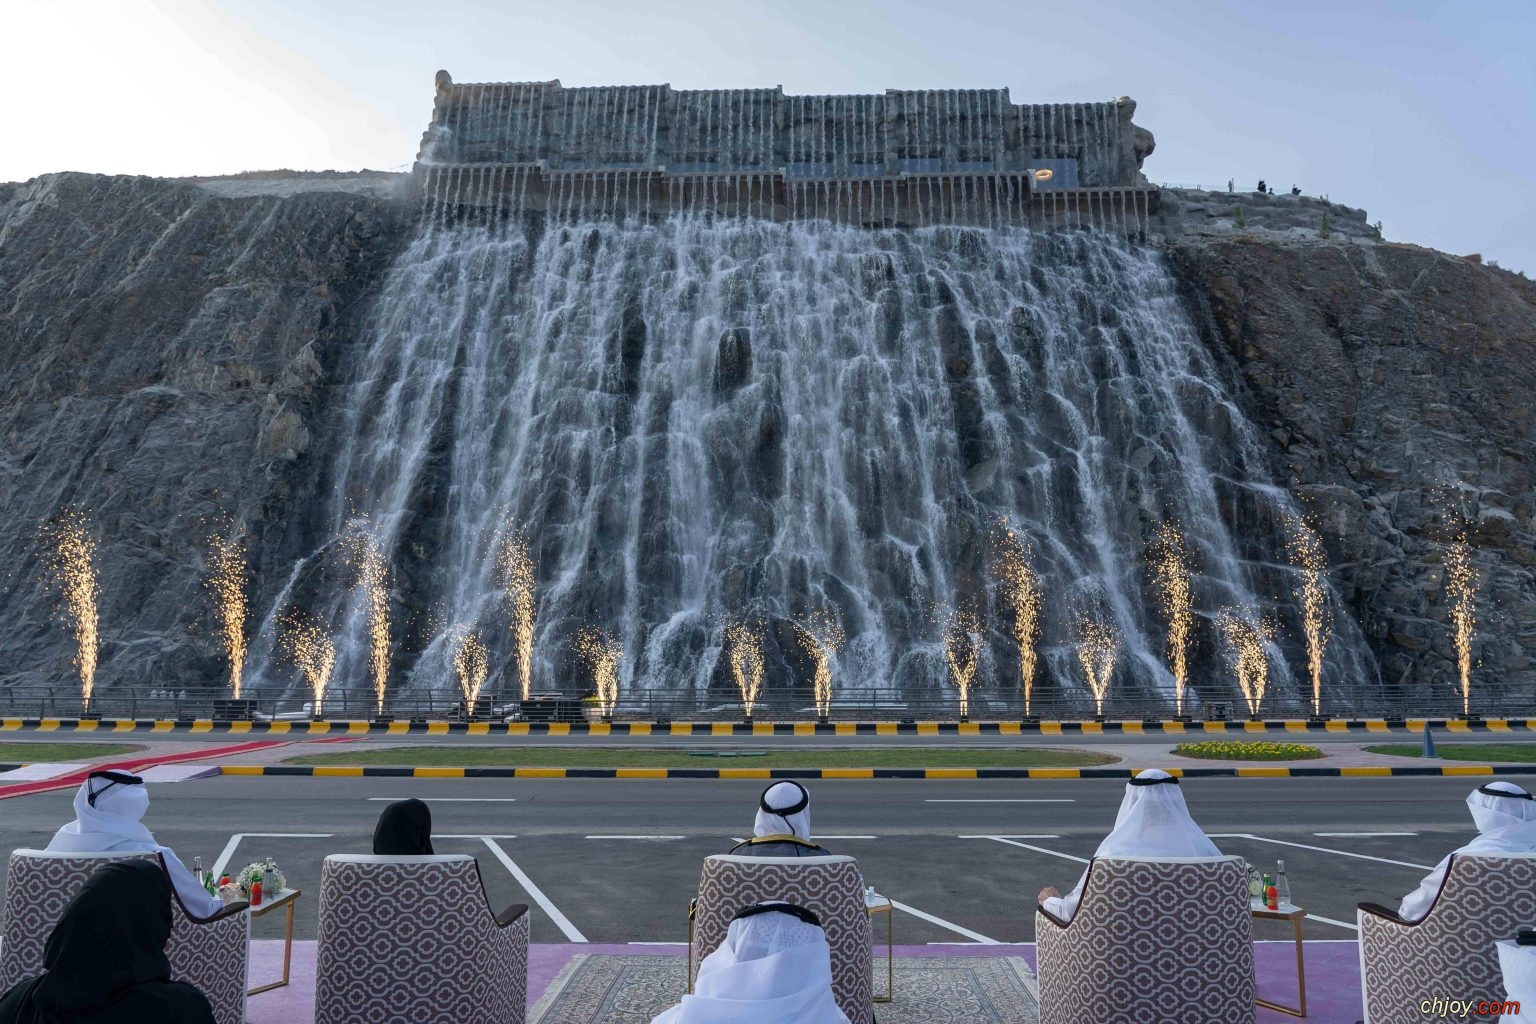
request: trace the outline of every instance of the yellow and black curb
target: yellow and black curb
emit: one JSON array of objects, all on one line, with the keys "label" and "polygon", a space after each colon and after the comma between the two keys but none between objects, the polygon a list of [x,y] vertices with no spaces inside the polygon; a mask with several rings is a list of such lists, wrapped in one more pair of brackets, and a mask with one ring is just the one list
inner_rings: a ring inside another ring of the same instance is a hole
[{"label": "yellow and black curb", "polygon": [[791,723],[731,722],[509,723],[398,721],[259,721],[119,719],[2,718],[0,732],[23,731],[73,733],[155,733],[272,736],[345,735],[398,736],[421,735],[618,737],[630,736],[714,737],[775,736],[1098,736],[1164,734],[1177,736],[1286,733],[1291,734],[1421,732],[1425,727],[1451,733],[1504,733],[1536,730],[1536,719],[1400,719],[1274,720],[1221,722],[1147,721],[1065,722],[893,722]]},{"label": "yellow and black curb", "polygon": [[[273,766],[222,766],[221,773],[227,776],[346,778],[369,777],[451,779],[587,779],[800,780],[898,779],[913,780],[999,780],[1129,779],[1140,769],[1122,768],[850,768],[801,769],[791,768],[587,768],[324,766],[277,765]],[[1168,768],[1169,773],[1186,778],[1337,778],[1374,777],[1450,777],[1536,774],[1536,764],[1492,766],[1476,765],[1418,766],[1292,767],[1260,766]]]}]

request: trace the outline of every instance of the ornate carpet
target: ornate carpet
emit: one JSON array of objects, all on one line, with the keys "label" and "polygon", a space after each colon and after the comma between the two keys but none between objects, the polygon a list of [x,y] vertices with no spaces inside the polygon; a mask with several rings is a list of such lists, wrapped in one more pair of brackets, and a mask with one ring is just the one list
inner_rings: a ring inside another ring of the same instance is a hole
[{"label": "ornate carpet", "polygon": [[[874,1007],[880,1024],[1039,1024],[1036,982],[1026,961],[1018,957],[903,957],[896,961],[894,1002]],[[583,954],[573,957],[528,1015],[530,1024],[649,1024],[653,1017],[680,999],[685,989],[686,958],[676,956]],[[875,971],[877,992],[884,983],[884,962]]]}]

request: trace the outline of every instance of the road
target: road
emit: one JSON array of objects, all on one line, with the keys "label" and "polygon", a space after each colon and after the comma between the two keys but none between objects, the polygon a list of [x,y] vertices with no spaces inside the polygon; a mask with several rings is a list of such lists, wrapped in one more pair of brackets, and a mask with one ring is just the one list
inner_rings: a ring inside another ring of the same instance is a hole
[{"label": "road", "polygon": [[[148,823],[189,865],[195,856],[239,866],[260,855],[272,855],[305,896],[299,903],[296,935],[313,938],[321,860],[331,852],[368,852],[374,821],[387,800],[413,796],[430,801],[438,851],[477,855],[492,906],[531,904],[535,942],[682,942],[687,899],[696,891],[700,860],[749,832],[761,782],[689,780],[478,780],[228,777],[154,787]],[[1033,941],[1033,897],[1045,884],[1069,889],[1114,818],[1125,784],[1107,780],[963,781],[855,780],[812,783],[814,832],[829,849],[856,856],[868,881],[905,908],[896,917],[896,942]],[[1353,939],[1354,905],[1363,899],[1395,904],[1441,856],[1471,833],[1464,797],[1481,780],[1426,778],[1353,779],[1202,779],[1183,783],[1193,814],[1221,848],[1268,869],[1284,857],[1296,902],[1316,915],[1305,927],[1308,939]],[[0,804],[0,841],[5,848],[40,847],[72,813],[68,791],[15,798]],[[278,914],[255,922],[258,937],[281,937]],[[1284,925],[1260,922],[1257,938],[1285,938]]]}]

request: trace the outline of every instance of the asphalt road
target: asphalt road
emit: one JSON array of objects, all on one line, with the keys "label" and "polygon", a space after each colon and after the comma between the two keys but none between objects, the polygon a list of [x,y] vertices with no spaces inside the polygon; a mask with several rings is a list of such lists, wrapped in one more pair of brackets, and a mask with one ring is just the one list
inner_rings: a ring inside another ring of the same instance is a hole
[{"label": "asphalt road", "polygon": [[[195,856],[239,866],[260,855],[272,855],[305,896],[299,901],[296,935],[313,938],[321,861],[328,852],[368,852],[373,824],[386,800],[414,795],[432,803],[436,850],[477,855],[492,905],[531,904],[535,942],[682,942],[686,936],[685,905],[697,888],[700,859],[750,832],[760,782],[688,780],[471,780],[226,777],[154,787],[148,823],[190,866]],[[868,881],[904,907],[895,920],[897,943],[1033,940],[1033,897],[1045,884],[1069,889],[1112,821],[1125,784],[1099,780],[965,781],[856,780],[812,783],[814,831],[831,850],[856,856]],[[1284,857],[1296,902],[1321,918],[1306,922],[1309,939],[1353,939],[1352,925],[1359,900],[1396,903],[1437,860],[1471,833],[1464,798],[1480,779],[1384,778],[1380,779],[1203,779],[1183,783],[1193,814],[1221,848],[1268,869]],[[0,841],[4,849],[41,846],[71,816],[71,792],[57,792],[0,801]],[[279,914],[255,922],[258,937],[281,937]],[[1257,938],[1286,938],[1288,925],[1259,922]]]}]

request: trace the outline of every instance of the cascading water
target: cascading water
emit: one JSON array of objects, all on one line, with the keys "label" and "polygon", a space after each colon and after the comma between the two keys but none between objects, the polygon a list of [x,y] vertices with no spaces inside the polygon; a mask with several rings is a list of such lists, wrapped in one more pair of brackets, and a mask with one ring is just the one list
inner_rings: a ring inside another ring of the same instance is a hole
[{"label": "cascading water", "polygon": [[[394,269],[363,348],[336,459],[333,525],[339,534],[359,514],[398,567],[409,603],[478,630],[492,650],[490,687],[514,692],[517,678],[494,550],[508,526],[527,532],[540,583],[534,690],[582,685],[569,641],[583,625],[609,631],[625,649],[623,687],[685,692],[731,687],[719,636],[727,619],[763,621],[769,661],[766,689],[812,685],[792,621],[834,613],[847,636],[834,670],[839,694],[881,686],[937,696],[948,688],[942,637],[944,613],[962,603],[981,608],[987,633],[975,693],[1014,693],[1020,673],[987,564],[989,534],[1003,518],[1031,542],[1045,602],[1037,692],[1083,692],[1069,607],[1090,605],[1115,625],[1125,644],[1112,692],[1173,693],[1147,555],[1163,519],[1179,521],[1193,559],[1195,612],[1208,622],[1224,607],[1277,608],[1294,622],[1282,518],[1292,504],[1267,478],[1264,452],[1181,305],[1160,256],[1101,235],[951,227],[875,231],[814,220],[786,223],[685,214],[654,220],[426,227]],[[360,687],[367,676],[367,622],[357,603],[337,593],[329,615],[339,634],[336,679]],[[452,650],[442,636],[397,656],[393,688],[453,690]],[[1353,690],[1376,676],[1357,629],[1341,615],[1326,677]],[[1272,688],[1301,700],[1303,690],[1278,662]],[[1196,691],[1232,692],[1213,670],[1190,678]],[[268,664],[267,686],[287,678]]]}]

